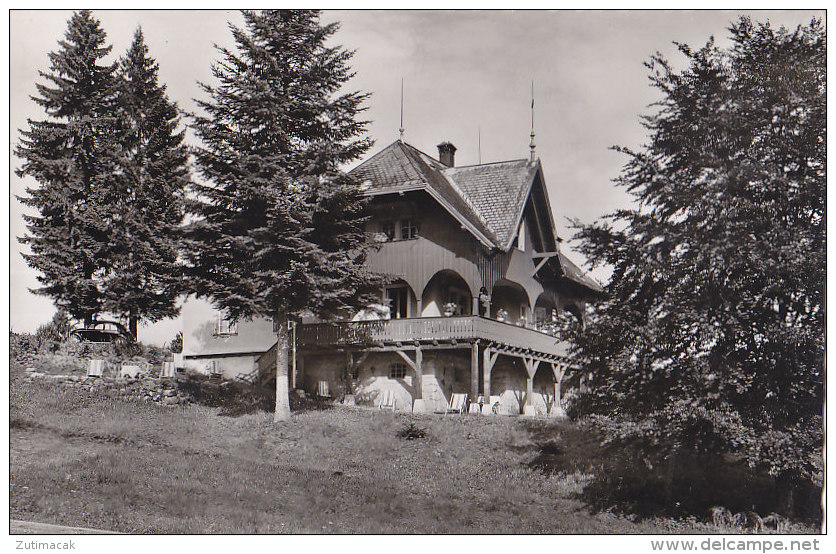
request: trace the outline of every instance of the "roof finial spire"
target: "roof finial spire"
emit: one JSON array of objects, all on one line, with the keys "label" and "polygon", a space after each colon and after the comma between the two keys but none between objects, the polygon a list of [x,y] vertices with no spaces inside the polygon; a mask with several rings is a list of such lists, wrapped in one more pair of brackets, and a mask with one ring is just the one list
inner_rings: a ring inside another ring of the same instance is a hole
[{"label": "roof finial spire", "polygon": [[403,121],[403,108],[404,100],[403,102],[404,94],[404,82],[402,77],[401,81],[401,85],[400,108],[400,116],[399,141],[403,143],[404,135],[404,130],[405,132]]},{"label": "roof finial spire", "polygon": [[535,143],[534,139],[535,135],[534,130],[534,82],[532,79],[531,88],[531,131],[530,138],[531,136],[530,147],[530,161],[533,162],[536,160],[535,147]]},{"label": "roof finial spire", "polygon": [[477,130],[477,140],[478,158],[478,162],[480,166],[482,164],[481,149],[481,130],[480,126]]}]

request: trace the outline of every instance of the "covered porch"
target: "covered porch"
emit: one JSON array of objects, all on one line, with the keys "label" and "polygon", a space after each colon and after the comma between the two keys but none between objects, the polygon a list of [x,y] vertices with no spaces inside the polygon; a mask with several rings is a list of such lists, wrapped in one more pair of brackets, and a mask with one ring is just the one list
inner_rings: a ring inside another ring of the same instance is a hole
[{"label": "covered porch", "polygon": [[[327,388],[347,393],[373,386],[392,386],[401,397],[401,408],[418,411],[434,411],[454,393],[467,393],[470,403],[491,406],[498,396],[503,407],[501,413],[564,416],[561,404],[561,384],[568,365],[568,343],[543,332],[472,315],[446,317],[307,324],[299,325],[296,330],[297,367],[293,380],[296,385],[312,389],[324,378],[333,380]],[[402,370],[387,375],[385,367],[395,367],[404,366]]]}]

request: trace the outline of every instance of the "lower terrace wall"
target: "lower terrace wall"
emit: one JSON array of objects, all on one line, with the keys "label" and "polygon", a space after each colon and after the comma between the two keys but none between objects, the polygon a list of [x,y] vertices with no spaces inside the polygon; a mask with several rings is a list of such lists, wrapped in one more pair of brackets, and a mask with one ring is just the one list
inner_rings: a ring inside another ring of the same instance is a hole
[{"label": "lower terrace wall", "polygon": [[194,371],[199,373],[208,374],[214,371],[221,373],[225,379],[234,379],[241,374],[248,374],[254,370],[256,360],[264,353],[255,353],[251,354],[240,354],[224,356],[191,356],[187,355],[183,356],[183,367],[188,370]]}]

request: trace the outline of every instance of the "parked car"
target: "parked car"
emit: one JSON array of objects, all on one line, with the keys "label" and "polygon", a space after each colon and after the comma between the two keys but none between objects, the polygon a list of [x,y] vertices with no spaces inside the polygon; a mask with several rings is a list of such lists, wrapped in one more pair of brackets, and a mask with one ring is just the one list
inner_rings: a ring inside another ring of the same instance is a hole
[{"label": "parked car", "polygon": [[84,326],[73,329],[70,333],[70,337],[83,342],[106,343],[110,343],[118,341],[123,341],[132,342],[133,338],[126,328],[120,323],[113,321],[99,320],[93,322],[89,325]]}]

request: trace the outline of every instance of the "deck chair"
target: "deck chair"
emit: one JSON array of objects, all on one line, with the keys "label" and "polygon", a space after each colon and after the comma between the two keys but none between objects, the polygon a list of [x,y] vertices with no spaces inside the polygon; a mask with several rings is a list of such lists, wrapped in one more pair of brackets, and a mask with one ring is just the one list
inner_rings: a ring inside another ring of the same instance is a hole
[{"label": "deck chair", "polygon": [[395,412],[396,401],[394,392],[391,390],[383,390],[380,394],[378,398],[378,409],[390,409]]},{"label": "deck chair", "polygon": [[331,396],[328,381],[324,380],[320,380],[322,381],[318,381],[317,388],[317,396],[321,398],[330,398]]},{"label": "deck chair", "polygon": [[446,413],[456,413],[463,414],[467,408],[467,399],[468,395],[465,393],[453,393],[450,402],[446,410]]}]

